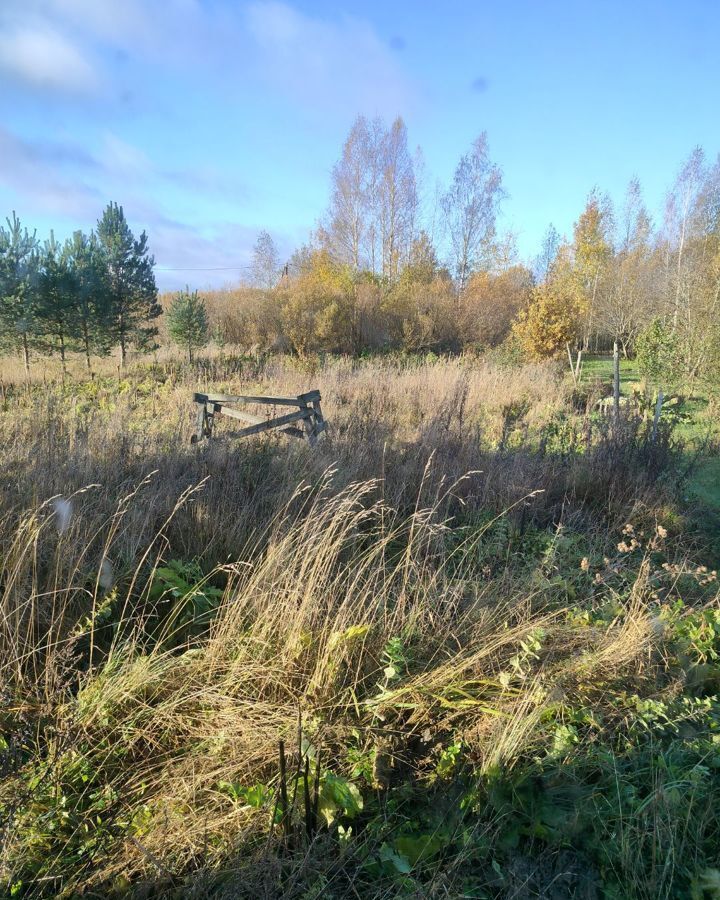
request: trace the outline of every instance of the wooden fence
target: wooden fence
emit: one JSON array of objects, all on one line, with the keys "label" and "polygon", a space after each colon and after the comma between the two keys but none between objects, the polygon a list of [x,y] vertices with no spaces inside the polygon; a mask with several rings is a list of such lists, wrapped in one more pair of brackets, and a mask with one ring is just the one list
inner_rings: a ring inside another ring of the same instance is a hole
[{"label": "wooden fence", "polygon": [[[231,437],[244,437],[275,429],[279,429],[287,435],[307,440],[310,446],[315,446],[318,438],[326,429],[326,423],[321,412],[321,395],[317,389],[295,397],[273,397],[241,395],[237,396],[230,396],[198,393],[194,393],[194,401],[197,407],[197,429],[191,439],[194,444],[202,439],[212,437],[215,423],[215,417],[219,415],[246,422],[247,426],[236,431],[225,433]],[[279,416],[263,417],[234,408],[239,404],[253,404],[271,407],[285,406],[295,410]]]}]

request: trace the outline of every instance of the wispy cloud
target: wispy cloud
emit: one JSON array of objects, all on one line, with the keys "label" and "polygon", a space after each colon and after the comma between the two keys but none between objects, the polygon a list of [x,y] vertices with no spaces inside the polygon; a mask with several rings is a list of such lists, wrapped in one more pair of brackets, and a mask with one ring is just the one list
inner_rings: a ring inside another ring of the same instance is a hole
[{"label": "wispy cloud", "polygon": [[[0,197],[25,217],[41,217],[61,230],[92,227],[108,200],[121,201],[134,228],[147,228],[158,264],[168,268],[216,269],[206,281],[235,281],[248,260],[258,229],[282,208],[291,176],[277,169],[283,165],[284,116],[307,125],[307,134],[333,131],[359,112],[390,116],[411,111],[417,99],[416,86],[403,69],[402,38],[384,40],[368,21],[337,12],[309,13],[281,0],[65,0],[0,0],[0,160]],[[311,202],[295,205],[276,231],[307,232],[318,212]],[[324,177],[326,161],[305,165],[295,154],[293,165],[318,180]],[[160,276],[161,283],[202,283],[206,275]],[[50,139],[51,127],[69,139]]]},{"label": "wispy cloud", "polygon": [[236,283],[247,274],[253,246],[257,237],[257,230],[237,223],[219,222],[207,224],[202,230],[188,227],[181,223],[166,223],[152,226],[152,248],[156,263],[156,277],[159,287],[164,290],[180,289],[187,284],[204,285],[218,285]]},{"label": "wispy cloud", "polygon": [[307,107],[312,107],[324,113],[339,108],[393,115],[414,105],[414,87],[404,73],[391,49],[367,22],[345,16],[336,20],[311,17],[278,0],[251,3],[246,12],[247,25],[255,44],[254,61],[260,75]]},{"label": "wispy cloud", "polygon": [[94,68],[78,46],[61,33],[44,24],[1,28],[0,33],[0,67],[7,76],[27,85],[37,88],[84,94],[94,94],[98,87],[98,77]]},{"label": "wispy cloud", "polygon": [[232,191],[243,197],[249,192],[244,186],[211,169],[162,170],[142,151],[111,133],[105,133],[97,156],[71,141],[27,140],[0,126],[0,186],[9,190],[17,203],[17,209],[24,221],[28,216],[49,214],[75,223],[73,227],[91,228],[109,199],[119,198],[123,204],[128,218],[138,230],[148,229],[158,268],[157,279],[162,289],[176,289],[189,283],[218,284],[236,281],[244,274],[257,233],[256,228],[225,221],[190,225],[164,211],[161,204],[152,199],[151,186],[161,179],[193,192],[217,192],[225,197]]},{"label": "wispy cloud", "polygon": [[60,214],[85,220],[96,215],[102,200],[101,191],[86,182],[78,173],[96,168],[97,164],[93,158],[74,145],[57,142],[30,142],[0,127],[0,184],[11,192],[22,207],[23,212]]},{"label": "wispy cloud", "polygon": [[102,148],[100,152],[100,160],[105,171],[114,175],[135,180],[145,178],[153,172],[153,165],[146,153],[141,149],[127,142],[112,132],[106,131],[103,136]]},{"label": "wispy cloud", "polygon": [[[247,200],[252,194],[251,189],[232,174],[224,173],[210,166],[166,168],[156,164],[144,151],[109,131],[104,131],[98,152],[93,154],[84,146],[72,141],[42,139],[34,140],[24,138],[0,126],[0,157],[4,161],[0,171],[0,182],[20,196],[27,192],[37,196],[46,196],[48,184],[57,184],[52,196],[58,196],[64,191],[68,193],[66,203],[77,206],[71,195],[76,193],[87,198],[109,197],[118,191],[139,193],[164,181],[194,196],[199,191],[237,200]],[[77,208],[85,208],[84,202]]]}]

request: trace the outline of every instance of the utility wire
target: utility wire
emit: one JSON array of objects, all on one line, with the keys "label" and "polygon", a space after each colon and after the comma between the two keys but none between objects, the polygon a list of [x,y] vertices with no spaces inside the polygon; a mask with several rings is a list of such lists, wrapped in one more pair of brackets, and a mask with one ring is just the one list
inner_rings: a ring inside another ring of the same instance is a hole
[{"label": "utility wire", "polygon": [[235,270],[233,271],[246,270],[252,267],[248,266],[233,266],[211,267],[167,267],[155,266],[155,271],[216,271]]}]

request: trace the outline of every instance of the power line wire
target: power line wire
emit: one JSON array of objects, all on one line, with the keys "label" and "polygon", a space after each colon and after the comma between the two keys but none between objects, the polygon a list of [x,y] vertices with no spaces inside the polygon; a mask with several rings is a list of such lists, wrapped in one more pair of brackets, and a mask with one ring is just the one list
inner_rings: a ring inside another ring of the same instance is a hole
[{"label": "power line wire", "polygon": [[250,268],[250,266],[234,266],[212,267],[165,267],[155,266],[155,271],[220,271],[231,270],[235,271],[246,270]]}]

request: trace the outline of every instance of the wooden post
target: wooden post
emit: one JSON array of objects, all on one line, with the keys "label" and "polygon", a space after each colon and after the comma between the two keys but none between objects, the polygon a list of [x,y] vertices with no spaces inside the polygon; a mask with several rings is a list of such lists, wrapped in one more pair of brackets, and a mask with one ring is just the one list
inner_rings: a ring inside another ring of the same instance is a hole
[{"label": "wooden post", "polygon": [[566,348],[569,362],[571,377],[572,375],[574,383],[577,388],[577,375],[573,364],[573,360],[571,351],[570,346],[570,341],[566,342]]},{"label": "wooden post", "polygon": [[320,399],[312,401],[315,434],[318,435],[326,430],[326,424],[322,414]]},{"label": "wooden post", "polygon": [[661,417],[662,407],[664,398],[663,391],[659,388],[654,414],[652,432],[652,443],[656,442],[657,435],[660,417]]},{"label": "wooden post", "polygon": [[305,404],[301,409],[307,409],[308,411],[308,415],[302,419],[305,437],[310,447],[314,447],[317,441],[312,414],[309,412],[310,408]]},{"label": "wooden post", "polygon": [[620,376],[619,353],[618,342],[615,340],[613,355],[613,391],[614,413],[616,425],[619,421],[620,413]]}]

